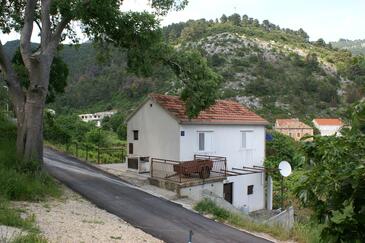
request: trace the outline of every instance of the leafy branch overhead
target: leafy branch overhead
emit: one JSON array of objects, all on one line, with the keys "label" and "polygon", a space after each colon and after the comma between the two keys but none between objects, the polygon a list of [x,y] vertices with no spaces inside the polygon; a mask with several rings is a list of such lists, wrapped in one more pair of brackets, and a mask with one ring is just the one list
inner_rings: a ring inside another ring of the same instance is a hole
[{"label": "leafy branch overhead", "polygon": [[314,211],[314,216],[319,222],[323,224],[322,237],[327,242],[364,242],[365,238],[365,199],[364,195],[365,191],[365,167],[364,163],[365,153],[365,137],[363,128],[365,123],[364,114],[365,102],[360,102],[355,108],[353,114],[353,120],[350,129],[342,129],[340,137],[332,136],[325,137],[315,136],[313,142],[309,143],[304,146],[307,159],[307,168],[296,190],[297,195],[301,200],[304,206],[309,207]]},{"label": "leafy branch overhead", "polygon": [[219,87],[221,79],[221,76],[217,74],[209,67],[205,58],[203,58],[199,52],[195,50],[190,51],[173,51],[166,61],[167,64],[173,69],[177,76],[183,83],[184,87],[181,93],[181,97],[185,102],[188,115],[191,118],[196,117],[200,111],[205,109],[212,105],[219,96]]},{"label": "leafy branch overhead", "polygon": [[[23,159],[28,161],[35,160],[42,160],[43,146],[43,111],[48,91],[50,80],[51,67],[60,42],[67,37],[77,43],[78,39],[72,24],[77,23],[81,26],[81,30],[92,40],[103,42],[113,41],[119,47],[130,49],[135,48],[140,48],[156,40],[153,36],[158,27],[156,18],[152,15],[144,13],[121,12],[122,0],[75,0],[71,1],[65,0],[32,0],[24,1],[16,0],[14,1],[2,1],[0,9],[0,28],[3,33],[9,33],[13,31],[20,33],[20,53],[29,78],[29,84],[24,91],[19,77],[12,64],[10,59],[5,52],[0,41],[0,68],[5,75],[11,99],[16,112],[18,133],[17,134],[17,154]],[[186,1],[162,0],[152,0],[151,4],[158,14],[166,14],[168,10],[181,8],[186,5]],[[31,41],[35,26],[37,26],[40,34],[40,47],[34,52],[32,48]]]},{"label": "leafy branch overhead", "polygon": [[[52,63],[51,67],[47,98],[46,99],[46,103],[50,103],[54,101],[57,94],[64,93],[64,90],[67,84],[67,79],[69,71],[66,63],[59,57],[55,56]],[[27,70],[25,67],[21,56],[20,49],[17,49],[13,58],[12,57],[12,62],[14,69],[18,76],[20,81],[23,88],[28,89],[29,85],[29,75]]]}]

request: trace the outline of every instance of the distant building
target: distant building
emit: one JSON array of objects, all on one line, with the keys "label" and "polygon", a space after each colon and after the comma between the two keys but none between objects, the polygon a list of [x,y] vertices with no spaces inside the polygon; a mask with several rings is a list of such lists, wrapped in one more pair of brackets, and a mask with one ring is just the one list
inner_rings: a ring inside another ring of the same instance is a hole
[{"label": "distant building", "polygon": [[304,136],[313,135],[313,131],[312,127],[309,126],[300,121],[298,118],[294,118],[290,119],[278,119],[276,120],[274,130],[281,133],[289,136],[298,141]]},{"label": "distant building", "polygon": [[101,121],[106,117],[110,117],[116,113],[116,111],[105,111],[103,112],[99,112],[91,114],[80,114],[79,116],[82,121],[87,122],[95,122],[97,127],[100,127],[101,125]]},{"label": "distant building", "polygon": [[335,135],[335,133],[338,137],[340,134],[341,136],[340,131],[344,124],[343,123],[341,119],[337,118],[317,118],[313,120],[314,127],[315,126],[319,131],[321,136],[328,136]]}]

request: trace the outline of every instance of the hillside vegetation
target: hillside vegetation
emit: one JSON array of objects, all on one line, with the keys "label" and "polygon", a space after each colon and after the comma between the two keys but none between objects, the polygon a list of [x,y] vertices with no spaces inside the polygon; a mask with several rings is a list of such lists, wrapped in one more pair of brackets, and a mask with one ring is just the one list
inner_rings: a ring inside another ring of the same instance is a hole
[{"label": "hillside vegetation", "polygon": [[359,40],[361,39],[356,40],[340,39],[339,41],[335,42],[331,42],[332,46],[338,48],[342,49],[346,49],[352,52],[353,54],[358,55],[365,55],[365,40]]},{"label": "hillside vegetation", "polygon": [[[166,40],[181,49],[197,49],[206,57],[210,65],[223,79],[220,91],[222,98],[232,98],[248,106],[272,122],[277,117],[299,117],[308,121],[315,116],[332,116],[343,115],[348,105],[359,100],[364,96],[365,76],[365,59],[362,55],[354,56],[349,51],[335,48],[321,39],[314,42],[309,42],[309,36],[301,29],[297,31],[281,28],[266,20],[261,23],[245,15],[234,14],[228,17],[224,15],[218,20],[192,20],[167,26],[163,30]],[[173,73],[162,64],[157,64],[150,77],[141,77],[128,73],[125,53],[117,49],[110,52],[110,58],[100,62],[98,52],[102,53],[103,49],[94,49],[92,43],[83,43],[78,48],[66,46],[60,51],[60,55],[68,65],[70,72],[66,92],[58,97],[55,103],[50,106],[60,113],[74,113],[99,111],[114,108],[126,114],[150,92],[166,92],[177,95],[182,85]],[[11,46],[8,42],[6,47]]]}]

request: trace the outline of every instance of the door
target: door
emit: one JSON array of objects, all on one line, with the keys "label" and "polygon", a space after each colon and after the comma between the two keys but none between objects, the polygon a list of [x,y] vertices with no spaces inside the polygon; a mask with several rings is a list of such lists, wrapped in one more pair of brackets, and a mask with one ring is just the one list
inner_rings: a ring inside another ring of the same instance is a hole
[{"label": "door", "polygon": [[224,185],[224,189],[223,193],[224,197],[225,200],[232,204],[233,200],[233,183],[225,183]]}]

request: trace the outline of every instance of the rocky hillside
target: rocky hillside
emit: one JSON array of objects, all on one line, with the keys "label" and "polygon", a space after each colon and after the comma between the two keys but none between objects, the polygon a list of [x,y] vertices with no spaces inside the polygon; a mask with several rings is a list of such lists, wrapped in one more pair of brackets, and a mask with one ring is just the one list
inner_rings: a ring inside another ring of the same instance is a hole
[{"label": "rocky hillside", "polygon": [[352,52],[353,54],[358,55],[365,55],[365,39],[363,40],[354,40],[340,39],[339,41],[335,42],[331,42],[331,43],[333,46],[334,47],[342,49],[346,49]]},{"label": "rocky hillside", "polygon": [[[261,23],[254,19],[237,15],[223,16],[220,20],[210,21],[203,20],[191,21],[170,25],[163,29],[166,40],[181,49],[198,49],[207,59],[211,67],[224,78],[221,87],[221,94],[222,98],[234,99],[247,105],[268,119],[272,121],[277,117],[298,117],[308,120],[315,116],[334,116],[343,113],[348,105],[364,97],[365,75],[365,60],[363,56],[354,56],[348,51],[335,48],[321,40],[314,42],[309,42],[309,36],[301,29],[297,31],[281,28],[266,20]],[[75,112],[98,111],[110,108],[116,108],[126,114],[150,92],[161,92],[178,93],[176,78],[166,67],[160,65],[155,67],[154,72],[150,78],[138,77],[126,71],[126,57],[122,51],[113,51],[110,59],[102,63],[98,62],[96,51],[89,42],[77,48],[65,46],[60,54],[68,65],[70,70],[68,85],[65,94],[59,96],[51,106],[59,112],[70,113]]]},{"label": "rocky hillside", "polygon": [[340,115],[347,105],[360,99],[364,96],[365,77],[365,60],[363,56],[353,57],[351,53],[345,50],[339,50],[321,40],[310,42],[307,34],[302,30],[295,31],[281,28],[266,20],[261,23],[246,16],[233,15],[228,17],[222,16],[221,20],[211,21],[200,20],[170,25],[165,30],[165,37],[180,48],[198,48],[207,58],[212,67],[223,76],[222,94],[223,98],[233,98],[249,106],[270,120],[274,120],[278,116],[285,117],[296,116],[308,120],[315,116],[331,116]]}]

